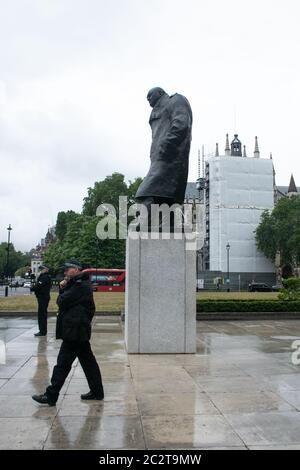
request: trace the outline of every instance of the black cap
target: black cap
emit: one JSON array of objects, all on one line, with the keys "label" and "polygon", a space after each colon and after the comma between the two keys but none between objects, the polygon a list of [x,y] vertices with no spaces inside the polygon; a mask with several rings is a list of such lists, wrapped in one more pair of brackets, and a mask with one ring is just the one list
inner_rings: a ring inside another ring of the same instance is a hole
[{"label": "black cap", "polygon": [[50,270],[50,267],[47,265],[43,264],[39,266],[38,269],[39,270],[47,269]]},{"label": "black cap", "polygon": [[75,259],[73,259],[65,261],[62,267],[62,269],[63,269],[72,268],[70,267],[76,268],[82,270],[82,265],[79,261]]}]

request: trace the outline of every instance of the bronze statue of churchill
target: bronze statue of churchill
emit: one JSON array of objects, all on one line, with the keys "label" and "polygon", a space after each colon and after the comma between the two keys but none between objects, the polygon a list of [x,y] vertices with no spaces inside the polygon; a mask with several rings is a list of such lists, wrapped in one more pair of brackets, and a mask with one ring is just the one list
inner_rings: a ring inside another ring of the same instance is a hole
[{"label": "bronze statue of churchill", "polygon": [[175,203],[182,204],[184,200],[188,174],[190,145],[191,144],[192,124],[192,111],[188,100],[183,96],[176,93],[170,97],[160,86],[149,90],[147,97],[150,105],[153,109],[151,113],[149,122],[152,130],[152,142],[150,154],[151,164],[148,173],[141,184],[136,194],[137,203],[141,203],[150,208],[151,204],[159,204],[166,203],[170,205]]}]

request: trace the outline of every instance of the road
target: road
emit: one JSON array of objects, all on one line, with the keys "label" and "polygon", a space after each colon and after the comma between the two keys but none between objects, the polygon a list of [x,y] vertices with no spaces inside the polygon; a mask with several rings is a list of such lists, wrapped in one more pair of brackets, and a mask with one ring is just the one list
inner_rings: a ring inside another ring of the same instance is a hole
[{"label": "road", "polygon": [[[8,295],[11,296],[30,295],[35,295],[30,293],[30,289],[28,288],[19,287],[17,288],[10,288],[9,286],[8,291]],[[6,296],[5,295],[5,288],[4,286],[0,286],[0,297]]]}]

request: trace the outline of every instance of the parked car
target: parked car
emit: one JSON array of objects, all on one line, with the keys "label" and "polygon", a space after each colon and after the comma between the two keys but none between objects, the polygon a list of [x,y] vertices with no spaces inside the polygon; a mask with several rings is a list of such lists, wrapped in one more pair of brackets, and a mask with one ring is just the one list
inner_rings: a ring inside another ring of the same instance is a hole
[{"label": "parked car", "polygon": [[31,282],[27,281],[26,281],[23,286],[25,288],[31,288]]},{"label": "parked car", "polygon": [[18,283],[19,287],[23,287],[24,286],[24,282],[27,281],[23,278],[19,277],[15,279]]},{"label": "parked car", "polygon": [[277,284],[279,285],[276,285],[272,286],[272,291],[275,292],[279,292],[282,288],[283,290],[283,285]]},{"label": "parked car", "polygon": [[263,283],[250,283],[248,289],[249,292],[271,292],[273,291],[272,287],[267,284]]},{"label": "parked car", "polygon": [[9,287],[14,288],[20,287],[20,285],[18,281],[11,281],[11,284],[10,282]]}]

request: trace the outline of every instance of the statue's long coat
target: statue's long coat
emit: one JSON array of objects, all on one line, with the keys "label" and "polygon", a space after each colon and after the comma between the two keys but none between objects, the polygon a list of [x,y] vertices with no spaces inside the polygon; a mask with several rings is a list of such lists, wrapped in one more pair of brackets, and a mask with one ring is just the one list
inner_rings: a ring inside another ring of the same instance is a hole
[{"label": "statue's long coat", "polygon": [[189,157],[191,140],[192,122],[192,111],[189,102],[184,96],[177,94],[171,96],[164,94],[153,108],[149,122],[152,129],[152,142],[150,155],[151,165],[147,175],[146,175],[136,194],[136,198],[143,198],[151,196],[169,198],[174,202],[182,204],[184,200],[185,193],[188,175]]}]

